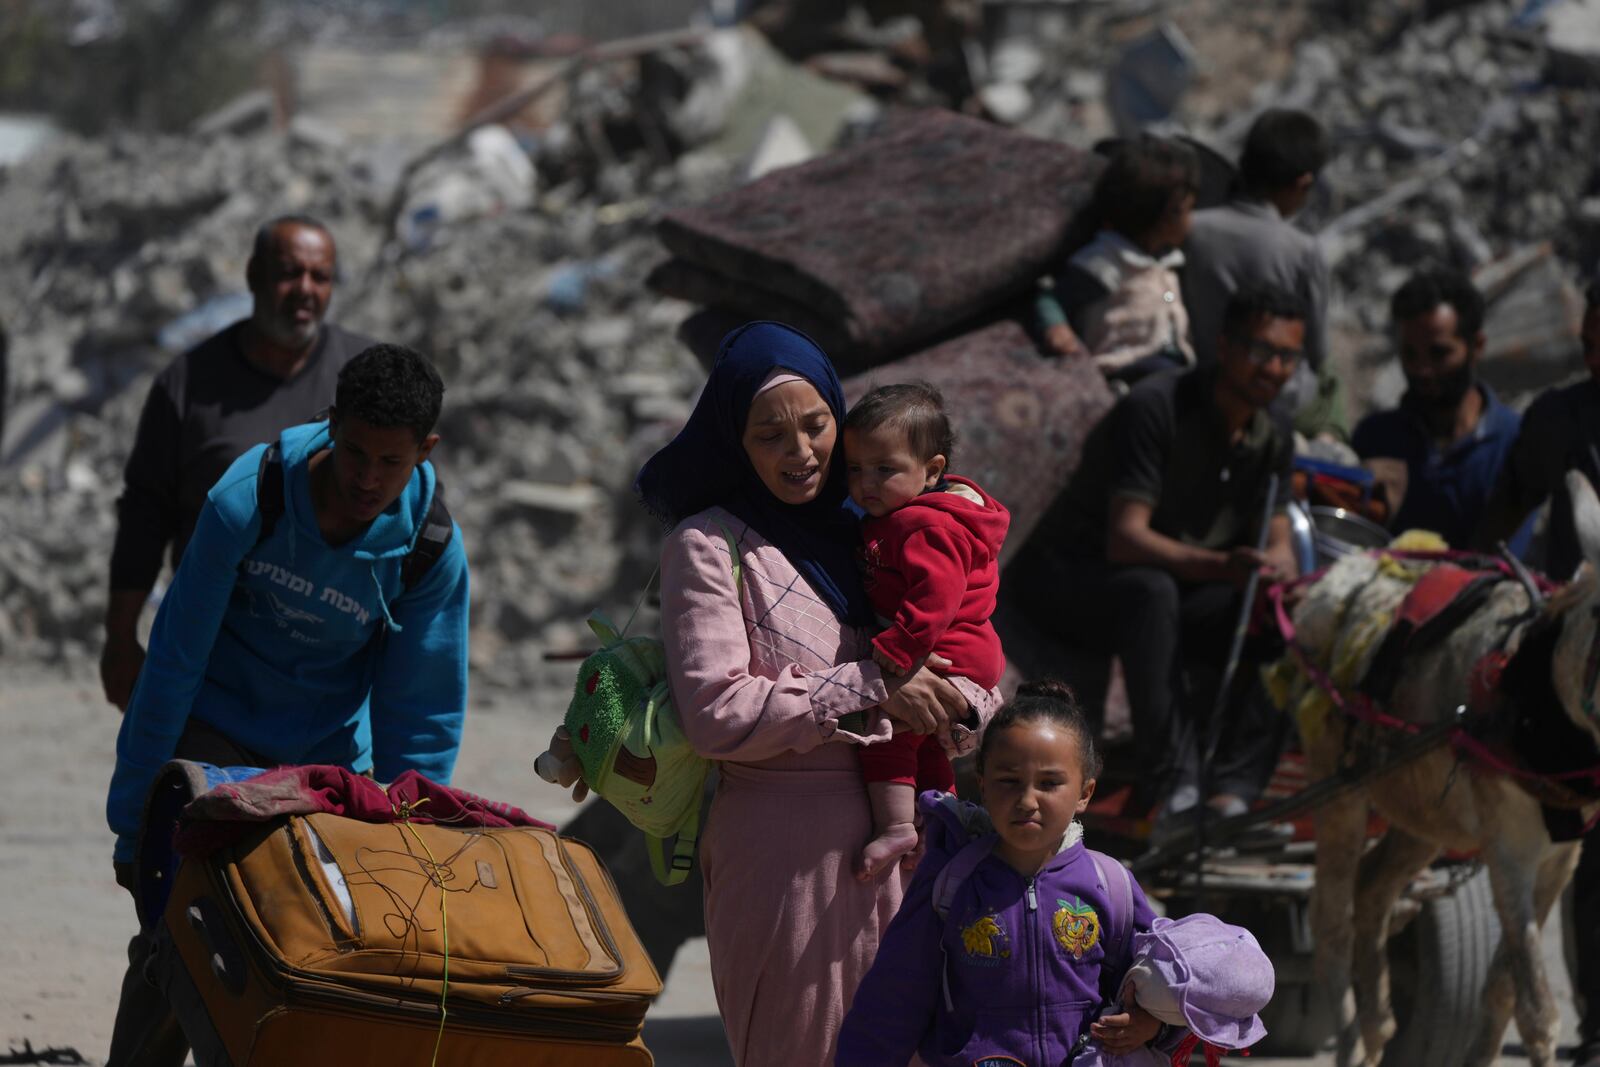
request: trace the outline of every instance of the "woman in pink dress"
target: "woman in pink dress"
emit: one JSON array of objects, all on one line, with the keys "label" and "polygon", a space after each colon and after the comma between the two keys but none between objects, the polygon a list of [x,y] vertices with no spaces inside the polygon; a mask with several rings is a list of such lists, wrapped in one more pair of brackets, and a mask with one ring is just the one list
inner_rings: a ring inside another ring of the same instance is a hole
[{"label": "woman in pink dress", "polygon": [[[904,871],[893,867],[869,883],[856,881],[850,864],[873,833],[855,746],[882,742],[897,728],[930,734],[948,722],[958,743],[972,748],[976,731],[1000,703],[998,693],[921,668],[901,679],[885,677],[870,656],[874,621],[856,563],[857,519],[846,505],[844,465],[836,450],[845,407],[838,377],[823,352],[803,334],[779,324],[758,321],[727,336],[686,428],[646,464],[636,485],[647,507],[672,526],[661,556],[662,625],[674,701],[687,737],[702,754],[719,761],[720,782],[700,839],[707,933],[715,994],[735,1061],[742,1067],[821,1067],[832,1064],[840,1024],[902,896]],[[739,547],[737,579],[725,530]]]}]

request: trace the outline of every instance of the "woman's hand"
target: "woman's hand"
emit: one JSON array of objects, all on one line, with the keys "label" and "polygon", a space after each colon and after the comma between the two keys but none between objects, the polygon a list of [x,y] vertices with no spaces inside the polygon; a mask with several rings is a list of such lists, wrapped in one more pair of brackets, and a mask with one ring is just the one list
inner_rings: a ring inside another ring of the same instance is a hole
[{"label": "woman's hand", "polygon": [[920,734],[938,733],[968,716],[969,707],[966,697],[950,682],[934,673],[932,669],[949,669],[950,662],[936,656],[930,656],[903,679],[884,678],[889,694],[881,706],[887,716],[905,726],[908,731]]},{"label": "woman's hand", "polygon": [[1114,1055],[1127,1055],[1146,1045],[1155,1038],[1161,1027],[1160,1021],[1135,1004],[1122,1013],[1104,1016],[1092,1023],[1090,1027],[1091,1036],[1098,1042],[1103,1050]]},{"label": "woman's hand", "polygon": [[547,751],[541,754],[535,761],[535,772],[544,780],[564,787],[572,786],[572,797],[575,802],[582,802],[588,795],[589,787],[582,777],[582,766],[571,744],[570,735],[564,726],[558,726],[554,732]]}]

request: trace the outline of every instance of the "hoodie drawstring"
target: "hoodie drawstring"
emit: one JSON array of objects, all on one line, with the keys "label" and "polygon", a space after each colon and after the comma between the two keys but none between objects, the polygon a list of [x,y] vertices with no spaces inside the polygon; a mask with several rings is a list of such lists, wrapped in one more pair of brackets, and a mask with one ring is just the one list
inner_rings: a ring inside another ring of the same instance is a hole
[{"label": "hoodie drawstring", "polygon": [[388,627],[397,632],[402,631],[403,627],[395,621],[389,610],[388,604],[384,594],[382,585],[376,573],[376,562],[369,563],[369,576],[371,577],[377,593],[378,604]]}]

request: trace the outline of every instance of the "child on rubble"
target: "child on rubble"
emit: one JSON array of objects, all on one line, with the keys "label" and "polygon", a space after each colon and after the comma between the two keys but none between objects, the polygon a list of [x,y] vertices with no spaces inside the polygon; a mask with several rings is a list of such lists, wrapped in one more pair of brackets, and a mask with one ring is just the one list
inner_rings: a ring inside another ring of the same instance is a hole
[{"label": "child on rubble", "polygon": [[[843,432],[849,494],[867,514],[862,526],[865,584],[873,607],[885,627],[873,641],[874,658],[887,674],[907,675],[932,654],[951,664],[941,672],[960,675],[987,689],[997,685],[1006,661],[990,621],[996,602],[1000,550],[1009,522],[1008,510],[970,481],[947,473],[953,449],[953,433],[938,390],[924,382],[876,387],[848,411]],[[865,882],[912,851],[917,843],[914,815],[917,788],[951,791],[955,777],[943,749],[948,739],[901,732],[886,742],[863,747],[860,756],[876,833],[857,863],[857,877]]]},{"label": "child on rubble", "polygon": [[1096,185],[1088,210],[1100,227],[1094,239],[1074,253],[1049,288],[1040,290],[1035,307],[1038,328],[1049,348],[1062,355],[1089,354],[1113,384],[1128,385],[1155,372],[1194,365],[1195,359],[1177,273],[1184,260],[1179,248],[1188,234],[1200,180],[1199,159],[1190,147],[1178,141],[1145,135],[1120,148],[1111,158]]},{"label": "child on rubble", "polygon": [[929,1067],[967,1067],[974,1064],[1067,1064],[1092,1041],[1107,1055],[1133,1055],[1153,1044],[1170,1054],[1186,1036],[1183,1028],[1168,1028],[1137,1004],[1121,1010],[1110,1007],[1127,974],[1136,934],[1149,931],[1155,916],[1132,876],[1112,858],[1086,850],[1077,818],[1092,799],[1100,763],[1089,724],[1064,683],[1026,683],[988,725],[976,757],[982,807],[939,792],[919,797],[928,848],[845,1018],[838,1042],[837,1067],[903,1067],[915,1053]]}]

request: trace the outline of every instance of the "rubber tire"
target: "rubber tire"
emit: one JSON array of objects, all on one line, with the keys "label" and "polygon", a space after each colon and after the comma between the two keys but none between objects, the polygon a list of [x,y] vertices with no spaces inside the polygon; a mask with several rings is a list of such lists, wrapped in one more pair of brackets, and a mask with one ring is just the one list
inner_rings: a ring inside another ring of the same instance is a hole
[{"label": "rubber tire", "polygon": [[1487,871],[1480,870],[1450,895],[1426,902],[1410,924],[1390,940],[1391,994],[1398,1030],[1384,1050],[1383,1067],[1456,1067],[1465,1062],[1482,1013],[1481,1002],[1490,964],[1501,936]]},{"label": "rubber tire", "polygon": [[1296,981],[1279,983],[1271,1001],[1261,1015],[1268,1034],[1252,1051],[1252,1055],[1280,1057],[1307,1057],[1316,1055],[1331,1044],[1335,1027],[1335,1021],[1320,988],[1311,982]]},{"label": "rubber tire", "polygon": [[1312,979],[1312,957],[1297,949],[1294,928],[1305,920],[1306,903],[1287,904],[1266,899],[1236,899],[1217,909],[1221,918],[1252,931],[1278,971],[1274,997],[1260,1014],[1268,1034],[1251,1052],[1259,1056],[1303,1057],[1317,1054],[1331,1044],[1335,1022],[1320,988]]}]

